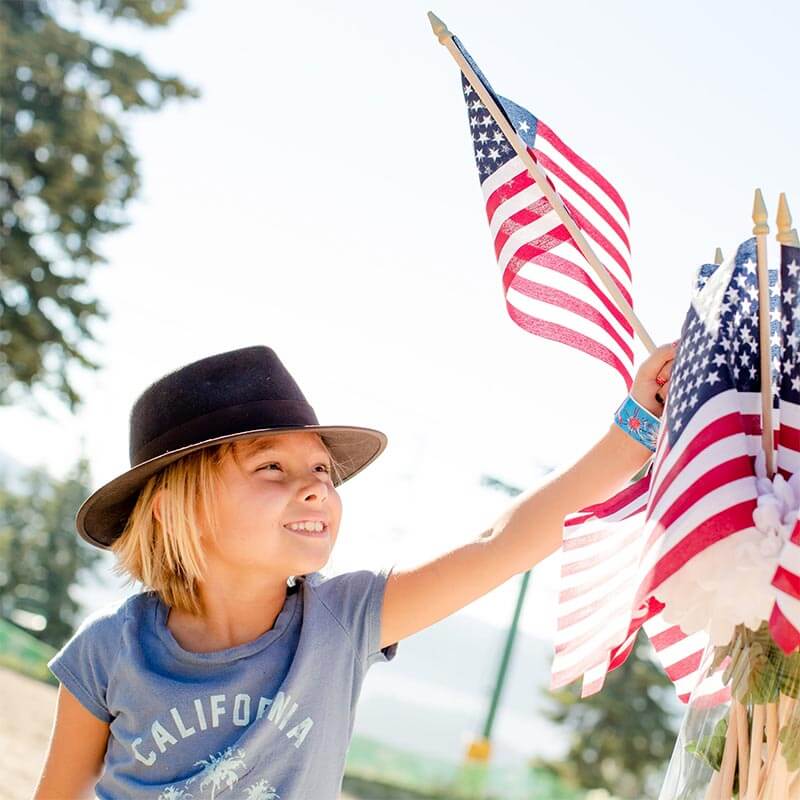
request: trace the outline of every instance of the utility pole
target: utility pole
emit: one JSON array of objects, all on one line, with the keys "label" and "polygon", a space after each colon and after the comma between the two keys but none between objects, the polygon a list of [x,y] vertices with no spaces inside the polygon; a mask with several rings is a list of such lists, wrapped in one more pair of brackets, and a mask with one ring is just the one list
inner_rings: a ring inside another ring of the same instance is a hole
[{"label": "utility pole", "polygon": [[[493,690],[489,708],[482,730],[481,737],[471,741],[468,747],[466,757],[467,762],[487,763],[491,756],[491,736],[512,655],[521,615],[530,580],[531,570],[524,573],[521,580],[511,625],[507,634]],[[481,485],[503,492],[511,497],[517,497],[523,490],[491,476],[484,474],[481,478]],[[547,468],[544,473],[549,472],[551,468]]]}]

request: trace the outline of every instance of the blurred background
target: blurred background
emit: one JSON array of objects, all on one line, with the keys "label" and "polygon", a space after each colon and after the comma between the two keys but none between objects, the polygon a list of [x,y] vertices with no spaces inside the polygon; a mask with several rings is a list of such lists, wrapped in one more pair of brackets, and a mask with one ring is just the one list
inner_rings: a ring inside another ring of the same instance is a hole
[{"label": "blurred background", "polygon": [[[262,342],[274,348],[299,382],[323,423],[369,425],[388,432],[390,447],[371,469],[343,487],[344,519],[330,571],[419,562],[476,536],[515,495],[575,458],[605,430],[624,392],[598,364],[516,328],[506,314],[477,179],[457,67],[431,34],[424,4],[159,0],[0,0],[0,236],[0,734],[1,798],[29,797],[47,745],[54,692],[44,663],[89,612],[138,590],[113,576],[109,555],[89,548],[74,534],[74,512],[91,491],[127,468],[127,415],[137,394],[168,370],[211,353]],[[796,86],[798,8],[787,0],[756,8],[747,2],[674,3],[661,7],[633,2],[441,2],[433,9],[465,43],[497,90],[537,114],[617,185],[631,211],[637,312],[658,343],[678,337],[694,269],[721,246],[726,255],[749,233],[752,190],[759,185],[773,210],[778,192],[798,186]],[[556,557],[536,567],[521,599],[521,575],[447,620],[401,643],[396,660],[370,670],[362,695],[344,788],[352,798],[646,798],[656,793],[681,711],[644,645],[599,696],[577,704],[575,690],[548,693],[558,567]]]}]

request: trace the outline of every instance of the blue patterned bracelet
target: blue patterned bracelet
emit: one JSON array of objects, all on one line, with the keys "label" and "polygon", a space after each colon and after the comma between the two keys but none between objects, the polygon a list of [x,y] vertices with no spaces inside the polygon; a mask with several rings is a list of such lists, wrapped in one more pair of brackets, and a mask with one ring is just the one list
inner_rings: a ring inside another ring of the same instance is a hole
[{"label": "blue patterned bracelet", "polygon": [[660,426],[660,420],[635,401],[629,394],[615,413],[614,422],[624,431],[634,439],[654,452],[656,448],[656,443]]}]

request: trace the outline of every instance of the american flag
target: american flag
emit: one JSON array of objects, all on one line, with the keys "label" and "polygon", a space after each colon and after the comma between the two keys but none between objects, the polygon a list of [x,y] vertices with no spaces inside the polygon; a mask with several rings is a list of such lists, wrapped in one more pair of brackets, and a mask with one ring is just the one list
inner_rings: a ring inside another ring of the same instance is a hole
[{"label": "american flag", "polygon": [[[700,268],[671,378],[665,421],[649,474],[610,500],[572,516],[565,521],[560,604],[552,684],[559,687],[583,674],[583,695],[600,690],[607,671],[624,662],[632,647],[639,628],[644,626],[681,699],[686,701],[698,682],[708,638],[704,632],[688,635],[665,621],[653,592],[695,555],[721,539],[751,526],[756,497],[753,457],[761,447],[758,293],[755,238],[742,243],[733,261],[723,266],[705,265]],[[777,317],[773,314],[773,335],[778,333]],[[795,402],[800,410],[800,378]]]},{"label": "american flag", "polygon": [[[633,329],[584,258],[562,222],[464,74],[462,82],[476,162],[495,252],[501,272],[507,310],[513,321],[532,334],[566,344],[602,361],[616,370],[630,388],[633,368]],[[620,194],[597,170],[565,144],[548,126],[517,104],[495,94],[461,43],[453,36],[455,44],[499,106],[544,173],[629,304],[633,306],[629,237],[629,216]]]},{"label": "american flag", "polygon": [[660,613],[662,605],[652,597],[632,615],[642,543],[641,536],[652,474],[645,475],[608,500],[571,515],[565,520],[557,626],[551,683],[553,689],[561,687],[582,676],[582,697],[601,691],[608,672],[621,665],[632,651],[639,628],[643,626],[665,670],[674,683],[680,700],[687,703],[698,678],[698,672],[708,639],[704,634],[685,635],[678,627],[665,622]]},{"label": "american flag", "polygon": [[557,620],[551,686],[554,690],[584,676],[582,696],[588,696],[601,688],[616,649],[624,649],[630,632],[632,603],[635,591],[640,549],[640,537],[650,484],[649,473],[605,502],[584,509],[567,517],[564,524]]},{"label": "american flag", "polygon": [[761,449],[761,417],[758,284],[755,237],[740,245],[733,261],[716,269],[695,295],[685,321],[671,378],[664,429],[654,458],[652,488],[648,502],[639,583],[634,607],[641,603],[694,556],[720,540],[752,526],[752,515],[757,495],[753,458]]},{"label": "american flag", "polygon": [[[780,406],[780,423],[778,429],[777,467],[785,478],[797,473],[800,467],[800,306],[799,299],[800,248],[785,245],[781,247],[780,335],[781,347],[780,372],[778,379]],[[789,541],[784,546],[779,558],[779,565],[772,582],[776,592],[776,602],[770,621],[771,632],[776,641],[788,653],[800,646],[800,522],[798,522]]]}]

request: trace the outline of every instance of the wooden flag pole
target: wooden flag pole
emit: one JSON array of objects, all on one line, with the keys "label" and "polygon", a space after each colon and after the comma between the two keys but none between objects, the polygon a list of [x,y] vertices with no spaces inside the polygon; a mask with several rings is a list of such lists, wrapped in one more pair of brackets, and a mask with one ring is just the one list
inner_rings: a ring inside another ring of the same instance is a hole
[{"label": "wooden flag pole", "polygon": [[721,248],[717,247],[716,249],[713,263],[718,266],[722,264],[724,259],[723,253]]},{"label": "wooden flag pole", "polygon": [[757,261],[757,270],[759,285],[759,314],[760,360],[762,414],[762,443],[765,455],[767,473],[771,480],[774,474],[774,450],[772,416],[773,395],[772,390],[770,341],[770,312],[769,281],[767,263],[766,237],[769,232],[767,211],[761,190],[756,188],[752,216],[754,223],[753,233],[756,237]]},{"label": "wooden flag pole", "polygon": [[597,274],[600,280],[630,324],[649,353],[655,351],[655,344],[604,266],[597,257],[580,229],[564,206],[561,199],[528,151],[525,145],[474,71],[453,42],[451,33],[443,22],[431,12],[427,12],[434,33],[440,42],[449,52],[478,95],[480,99],[522,161],[558,216],[564,224],[581,253]]}]

